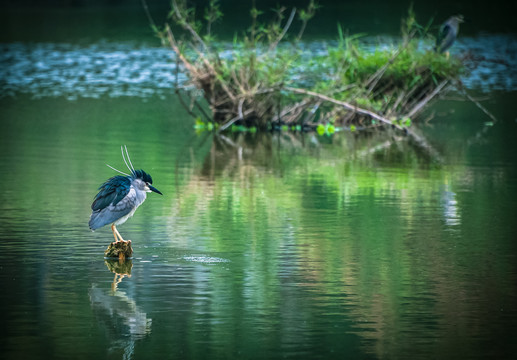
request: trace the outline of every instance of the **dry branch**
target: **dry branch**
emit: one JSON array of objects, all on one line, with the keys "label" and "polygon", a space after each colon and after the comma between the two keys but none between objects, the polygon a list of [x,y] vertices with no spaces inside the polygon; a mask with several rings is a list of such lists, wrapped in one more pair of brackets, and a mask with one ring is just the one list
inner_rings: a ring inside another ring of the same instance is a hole
[{"label": "dry branch", "polygon": [[178,6],[176,1],[174,0],[172,2],[173,9],[175,14],[178,18],[179,20],[179,24],[186,29],[197,42],[202,46],[204,51],[208,52],[208,47],[199,35],[193,28],[185,18],[182,13]]},{"label": "dry branch", "polygon": [[168,24],[167,24],[165,28],[166,28],[167,37],[169,44],[176,55],[182,62],[190,74],[193,78],[199,78],[200,76],[196,67],[189,62],[181,52],[172,32]]},{"label": "dry branch", "polygon": [[311,91],[297,88],[287,87],[285,89],[296,93],[308,95],[319,98],[319,99],[336,104],[354,112],[366,115],[383,123],[389,125],[393,126],[400,130],[404,129],[398,125],[393,123],[388,119],[378,114],[373,112],[356,106],[349,103],[331,98],[325,95],[321,94]]},{"label": "dry branch", "polygon": [[406,116],[410,118],[411,118],[421,111],[428,102],[437,95],[448,82],[448,80],[444,80],[429,94],[414,107]]},{"label": "dry branch", "polygon": [[285,35],[290,27],[296,13],[296,8],[293,8],[292,10],[289,18],[281,33],[274,42],[270,44],[269,51],[270,51],[274,50]]}]

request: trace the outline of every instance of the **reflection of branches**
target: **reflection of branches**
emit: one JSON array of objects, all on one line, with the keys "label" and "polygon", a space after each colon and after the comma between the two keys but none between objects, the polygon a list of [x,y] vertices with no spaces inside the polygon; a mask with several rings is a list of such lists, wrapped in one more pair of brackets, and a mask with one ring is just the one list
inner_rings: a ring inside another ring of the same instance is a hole
[{"label": "reflection of branches", "polygon": [[[395,153],[401,152],[405,154],[409,152],[424,160],[436,163],[443,163],[442,156],[429,143],[425,137],[412,129],[411,137],[392,134],[387,141],[386,135],[375,132],[368,134],[364,133],[354,134],[347,133],[335,134],[332,139],[325,136],[321,137],[313,133],[301,133],[287,132],[250,134],[246,133],[237,133],[224,135],[216,134],[213,138],[212,146],[205,159],[202,173],[209,175],[212,180],[214,174],[224,172],[239,166],[257,166],[263,168],[269,168],[273,167],[283,171],[285,158],[282,154],[296,153],[314,157],[316,150],[319,156],[332,156],[331,154],[321,155],[328,150],[335,152],[324,145],[330,141],[336,144],[333,148],[340,145],[348,147],[344,152],[345,156],[354,159],[358,157],[363,158],[377,155],[380,151]],[[394,144],[405,144],[410,146],[405,148],[400,146],[395,148]],[[400,158],[399,154],[394,156]]]},{"label": "reflection of branches", "polygon": [[467,143],[470,147],[470,145],[483,143],[485,141],[484,138],[492,128],[492,126],[488,126],[484,125],[481,129],[477,131],[475,135],[471,137],[467,140]]},{"label": "reflection of branches", "polygon": [[394,142],[400,141],[403,139],[400,137],[396,137],[391,140],[387,140],[384,142],[370,148],[358,152],[357,155],[359,157],[367,157],[371,155],[380,151],[386,150],[393,146]]},{"label": "reflection of branches", "polygon": [[472,102],[480,109],[489,117],[491,118],[494,124],[497,122],[497,118],[491,113],[478,101],[470,95],[467,93],[465,89],[461,89],[462,93]]},{"label": "reflection of branches", "polygon": [[[202,148],[205,144],[208,139],[210,139],[212,134],[208,132],[205,132],[199,142],[199,135],[194,133],[190,137],[181,148],[182,152],[177,156],[174,167],[175,181],[176,189],[179,189],[180,171],[179,172],[180,165],[180,161],[184,161],[186,156],[186,152],[189,151],[190,163],[194,165],[194,156],[195,154],[193,148],[196,151]],[[177,191],[177,196],[180,197],[181,195],[181,191]]]}]

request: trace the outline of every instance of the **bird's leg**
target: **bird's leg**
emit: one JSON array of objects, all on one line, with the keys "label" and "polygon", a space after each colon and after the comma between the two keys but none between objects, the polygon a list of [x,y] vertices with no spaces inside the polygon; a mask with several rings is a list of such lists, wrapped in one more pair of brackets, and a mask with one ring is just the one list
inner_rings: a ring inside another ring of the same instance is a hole
[{"label": "bird's leg", "polygon": [[115,224],[112,224],[111,229],[112,229],[115,240],[115,243],[118,243],[119,241],[118,237],[117,236],[116,231]]},{"label": "bird's leg", "polygon": [[119,238],[121,242],[127,243],[129,241],[131,240],[124,240],[121,235],[116,228],[115,226],[115,229]]},{"label": "bird's leg", "polygon": [[121,235],[116,228],[116,225],[115,227],[115,231],[120,240],[120,241],[125,243],[126,242],[122,237]]},{"label": "bird's leg", "polygon": [[114,224],[112,224],[111,228],[113,232],[115,239],[115,243],[122,242],[126,242],[122,237],[121,235],[116,228],[116,225]]}]

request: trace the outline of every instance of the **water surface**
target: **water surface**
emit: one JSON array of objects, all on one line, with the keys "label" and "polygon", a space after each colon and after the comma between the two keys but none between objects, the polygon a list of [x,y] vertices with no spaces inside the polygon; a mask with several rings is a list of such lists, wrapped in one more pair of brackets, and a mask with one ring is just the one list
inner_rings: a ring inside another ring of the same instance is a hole
[{"label": "water surface", "polygon": [[[179,86],[185,85],[186,77],[170,49],[132,41],[116,42],[103,40],[90,44],[69,43],[23,43],[19,42],[0,44],[0,97],[11,96],[21,92],[30,94],[36,98],[52,96],[63,96],[73,100],[79,97],[98,98],[103,96],[114,97],[126,96],[143,97],[164,97],[172,93]],[[452,50],[453,56],[468,57],[467,70],[461,80],[467,89],[481,92],[501,91],[517,91],[517,34],[483,34],[473,37],[462,37]],[[336,40],[304,42],[298,45],[303,57],[310,58],[315,54],[325,56],[328,46],[337,46]],[[396,48],[401,41],[398,37],[363,37],[360,44],[373,52],[376,47],[387,48]],[[434,45],[429,41],[421,41],[420,51],[429,51]],[[293,69],[293,78],[300,77],[307,69]],[[233,57],[233,50],[222,50],[220,57]],[[232,49],[232,43],[221,42],[217,44],[223,49]]]},{"label": "water surface", "polygon": [[[5,178],[1,193],[0,278],[2,286],[3,358],[38,357],[67,358],[143,358],[154,357],[205,358],[412,358],[416,357],[465,358],[509,357],[515,351],[517,282],[514,203],[517,193],[515,122],[506,111],[500,110],[501,124],[485,128],[485,119],[474,106],[455,102],[457,113],[446,115],[448,102],[434,110],[442,114],[426,132],[445,160],[441,165],[417,154],[405,141],[388,143],[383,136],[364,137],[341,133],[333,137],[247,134],[216,139],[210,134],[195,135],[190,121],[173,98],[113,98],[68,100],[59,98],[32,99],[21,95],[1,100],[4,125],[1,137],[0,169]],[[133,240],[135,258],[125,266],[104,262],[103,252],[113,237],[108,227],[90,233],[87,225],[90,203],[98,185],[114,173],[104,163],[123,169],[118,147],[123,143],[129,147],[134,165],[150,172],[163,198],[152,193],[130,221],[119,227],[124,236]],[[495,100],[499,109],[511,109],[511,97],[502,95]]]},{"label": "water surface", "polygon": [[[0,174],[0,252],[1,358],[124,359],[172,358],[189,359],[319,359],[512,358],[517,351],[517,257],[515,201],[517,197],[516,35],[478,32],[468,23],[452,54],[472,53],[476,67],[462,79],[469,91],[499,118],[495,124],[470,102],[457,101],[455,92],[424,114],[435,116],[422,130],[440,158],[429,158],[403,139],[382,133],[365,135],[341,132],[332,136],[309,134],[196,134],[191,120],[173,96],[177,69],[169,51],[142,39],[151,36],[141,12],[112,9],[105,14],[80,10],[65,19],[62,11],[43,18],[29,12],[9,11],[11,22],[1,22],[11,33],[2,32],[0,48]],[[150,173],[163,196],[151,194],[132,219],[118,228],[133,244],[135,258],[122,264],[104,260],[103,253],[113,237],[108,227],[92,233],[87,226],[91,202],[99,185],[115,173],[104,163],[125,170],[119,151],[121,144],[127,144],[134,165]],[[353,30],[372,24],[396,29],[407,7],[395,8],[390,4],[390,20],[384,7],[376,7],[371,21],[356,20],[361,7],[347,13]],[[323,51],[334,38],[320,36],[302,45],[306,50]],[[394,43],[393,33],[386,30],[382,37],[368,38],[372,42]],[[22,28],[20,19],[35,18],[41,26]],[[457,4],[446,3],[447,11],[457,11]],[[178,83],[186,78],[179,72]]]}]

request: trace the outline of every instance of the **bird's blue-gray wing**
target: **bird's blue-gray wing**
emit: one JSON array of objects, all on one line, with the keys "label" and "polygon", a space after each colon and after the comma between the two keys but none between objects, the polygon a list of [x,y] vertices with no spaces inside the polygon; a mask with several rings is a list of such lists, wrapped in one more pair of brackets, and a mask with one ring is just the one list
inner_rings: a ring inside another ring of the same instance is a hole
[{"label": "bird's blue-gray wing", "polygon": [[449,22],[445,22],[440,29],[439,35],[438,35],[436,43],[436,50],[439,52],[443,52],[449,48],[455,40],[455,36],[456,36],[454,27],[449,24]]},{"label": "bird's blue-gray wing", "polygon": [[116,176],[109,179],[99,187],[99,192],[96,196],[91,206],[92,212],[89,223],[90,229],[94,230],[115,221],[131,212],[132,208],[128,202],[122,200],[129,194],[131,187],[131,182],[129,178],[122,176]]},{"label": "bird's blue-gray wing", "polygon": [[93,211],[101,210],[105,208],[111,204],[115,205],[126,196],[129,192],[131,185],[131,180],[127,177],[122,176],[118,175],[113,177],[109,179],[100,186],[98,194],[95,197],[94,201],[91,206]]}]

